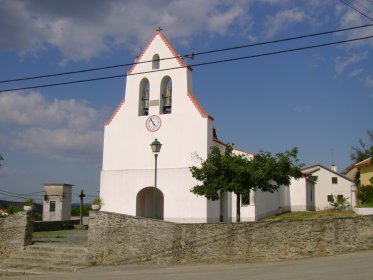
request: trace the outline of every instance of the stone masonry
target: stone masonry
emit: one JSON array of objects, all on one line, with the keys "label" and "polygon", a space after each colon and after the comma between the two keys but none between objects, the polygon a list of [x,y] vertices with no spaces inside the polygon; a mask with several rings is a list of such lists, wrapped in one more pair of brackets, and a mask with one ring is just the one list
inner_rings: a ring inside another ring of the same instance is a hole
[{"label": "stone masonry", "polygon": [[373,216],[363,217],[325,219],[298,221],[274,221],[237,223],[195,224],[181,224],[104,212],[90,212],[88,244],[90,256],[99,264],[137,263],[210,263],[245,262],[272,261],[277,260],[332,255],[360,250],[373,249]]},{"label": "stone masonry", "polygon": [[26,245],[32,244],[32,235],[33,231],[32,224],[33,226],[32,217],[32,212],[18,212],[18,213],[11,215],[6,218],[1,218],[0,221],[0,262],[9,257],[10,254],[14,252],[19,250],[23,250]]}]

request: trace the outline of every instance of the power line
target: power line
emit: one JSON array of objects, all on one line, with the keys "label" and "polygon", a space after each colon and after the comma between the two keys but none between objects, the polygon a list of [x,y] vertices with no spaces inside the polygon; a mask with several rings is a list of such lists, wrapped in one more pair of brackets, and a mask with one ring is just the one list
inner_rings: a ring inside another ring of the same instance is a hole
[{"label": "power line", "polygon": [[268,56],[281,54],[304,50],[329,46],[351,42],[359,41],[373,38],[373,35],[370,36],[360,37],[359,38],[349,39],[332,42],[302,47],[283,50],[247,56],[243,56],[234,58],[205,62],[183,66],[174,67],[163,69],[154,70],[146,71],[135,73],[123,74],[111,76],[107,76],[87,79],[56,83],[38,85],[25,87],[0,90],[0,93],[3,92],[31,89],[50,87],[73,84],[88,82],[118,78],[129,76],[159,72],[184,68],[189,67],[195,67],[230,62]]},{"label": "power line", "polygon": [[[358,3],[357,4],[360,8],[360,9],[350,4],[347,1],[343,0],[339,0],[343,3],[360,14],[365,17],[372,21],[373,21],[373,18],[366,14],[367,13],[369,13],[369,11],[367,11],[364,7],[360,6],[360,3],[356,1],[355,2],[353,1],[354,3]],[[366,12],[361,11],[361,9],[365,11]]]},{"label": "power line", "polygon": [[[218,49],[200,52],[194,52],[190,54],[169,57],[160,59],[160,61],[181,58],[193,58],[199,55],[204,55],[213,53],[230,51],[239,49],[278,43],[307,38],[325,35],[358,29],[369,27],[373,26],[373,23],[364,25],[352,27],[321,32],[297,36],[275,40],[261,42],[257,43],[241,45],[232,47]],[[73,71],[42,75],[26,77],[12,79],[0,81],[0,83],[7,83],[21,81],[37,79],[54,77],[74,74],[105,70],[128,66],[131,66],[135,64],[140,64],[153,62],[148,60],[149,61],[144,61],[132,63],[119,64],[115,65],[100,67],[84,69]]]}]

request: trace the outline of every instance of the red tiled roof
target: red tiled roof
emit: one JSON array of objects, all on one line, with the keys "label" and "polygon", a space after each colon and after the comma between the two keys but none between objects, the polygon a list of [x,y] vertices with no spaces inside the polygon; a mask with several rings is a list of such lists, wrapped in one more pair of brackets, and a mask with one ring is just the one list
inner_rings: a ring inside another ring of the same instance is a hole
[{"label": "red tiled roof", "polygon": [[[238,149],[234,147],[233,146],[233,150],[234,150],[244,153],[248,155],[251,155],[255,157],[257,155],[255,154],[241,150],[242,149]],[[223,142],[216,138],[214,138],[213,141],[224,146],[228,145],[227,144]]]},{"label": "red tiled roof", "polygon": [[212,119],[210,120],[214,120],[214,118],[206,113],[206,112],[195,97],[191,92],[188,92],[187,95],[194,105],[201,115],[202,117]]},{"label": "red tiled roof", "polygon": [[371,158],[369,158],[367,159],[362,161],[355,164],[355,166],[359,168],[360,167],[366,166],[373,163],[371,163]]},{"label": "red tiled roof", "polygon": [[123,105],[125,102],[125,98],[123,98],[119,105],[118,105],[116,109],[113,113],[109,120],[108,119],[105,123],[105,126],[109,125],[114,118],[117,113]]}]

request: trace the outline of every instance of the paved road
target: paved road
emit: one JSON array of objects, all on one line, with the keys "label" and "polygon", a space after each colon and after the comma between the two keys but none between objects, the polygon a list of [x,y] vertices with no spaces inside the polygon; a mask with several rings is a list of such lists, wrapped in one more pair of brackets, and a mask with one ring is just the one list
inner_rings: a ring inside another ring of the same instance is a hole
[{"label": "paved road", "polygon": [[114,280],[118,279],[141,280],[205,280],[209,279],[218,280],[238,280],[242,279],[257,280],[308,280],[312,279],[323,280],[362,280],[373,279],[373,251],[365,251],[361,252],[329,257],[312,258],[300,260],[268,263],[250,264],[199,265],[176,265],[172,266],[156,265],[132,265],[110,266],[99,266],[86,269],[73,273],[65,273],[49,275],[27,276],[10,276],[0,277],[1,280],[6,279],[18,280],[19,279],[55,279],[53,280],[66,279],[93,280],[97,279]]}]

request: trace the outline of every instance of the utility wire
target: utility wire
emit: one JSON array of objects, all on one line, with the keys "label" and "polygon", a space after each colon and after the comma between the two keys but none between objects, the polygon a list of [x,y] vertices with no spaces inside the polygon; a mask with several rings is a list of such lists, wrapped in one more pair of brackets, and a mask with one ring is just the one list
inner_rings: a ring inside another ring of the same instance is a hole
[{"label": "utility wire", "polygon": [[[315,33],[292,37],[275,40],[267,41],[257,43],[241,45],[232,47],[218,49],[200,52],[194,52],[190,54],[169,57],[160,59],[160,61],[181,58],[193,58],[198,55],[204,55],[213,53],[230,51],[239,49],[278,43],[307,38],[325,35],[347,31],[351,30],[364,28],[373,26],[373,23],[364,25],[346,28]],[[52,74],[43,75],[26,77],[19,78],[0,81],[0,83],[7,83],[21,81],[37,79],[54,77],[75,74],[96,71],[104,70],[134,65],[137,64],[149,63],[153,60],[146,61],[136,62],[100,67],[94,68],[84,69],[73,71],[56,73]]]},{"label": "utility wire", "polygon": [[[364,12],[368,12],[364,7],[359,9],[357,8],[352,5],[346,1],[344,0],[339,0],[343,3],[363,16],[367,18],[372,21],[373,21],[373,18],[368,15],[362,11],[360,9],[362,9],[366,11]],[[357,3],[359,7],[359,2],[357,2]]]},{"label": "utility wire", "polygon": [[66,82],[55,83],[24,87],[18,88],[6,89],[0,90],[0,93],[5,92],[30,89],[41,88],[57,86],[87,82],[88,82],[118,78],[129,76],[159,72],[189,67],[195,67],[235,61],[255,58],[274,55],[287,53],[328,46],[334,45],[351,42],[354,42],[368,39],[373,38],[373,35],[368,36],[351,39],[343,40],[332,42],[302,47],[283,50],[247,56],[243,56],[234,58],[219,60],[188,65],[155,70],[139,72],[137,73],[131,73],[109,76],[78,80]]}]

